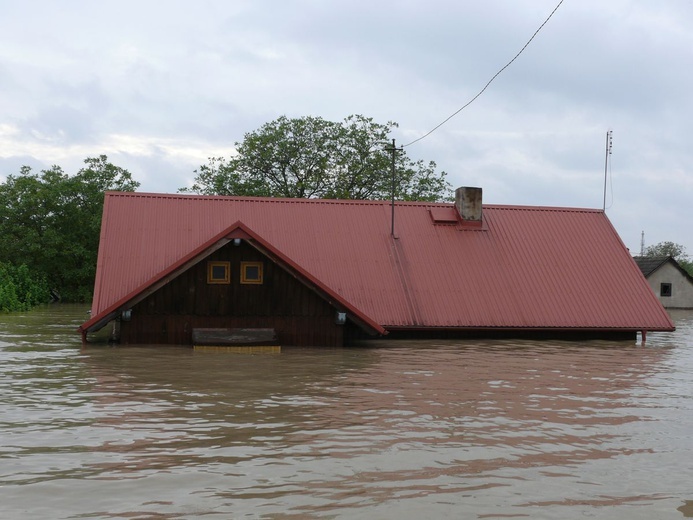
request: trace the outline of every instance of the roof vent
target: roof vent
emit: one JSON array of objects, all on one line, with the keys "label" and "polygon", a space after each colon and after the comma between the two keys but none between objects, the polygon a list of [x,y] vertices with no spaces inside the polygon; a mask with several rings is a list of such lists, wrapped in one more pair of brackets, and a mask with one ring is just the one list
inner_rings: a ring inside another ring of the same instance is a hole
[{"label": "roof vent", "polygon": [[476,187],[461,187],[455,190],[455,205],[462,219],[465,221],[481,222],[482,218],[482,188]]}]

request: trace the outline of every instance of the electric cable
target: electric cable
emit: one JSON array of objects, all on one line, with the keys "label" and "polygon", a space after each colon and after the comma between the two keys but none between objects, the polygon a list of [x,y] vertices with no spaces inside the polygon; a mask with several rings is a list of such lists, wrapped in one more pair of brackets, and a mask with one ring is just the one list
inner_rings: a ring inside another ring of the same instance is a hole
[{"label": "electric cable", "polygon": [[481,96],[493,81],[521,55],[537,35],[553,16],[564,1],[565,0],[560,0],[559,2],[553,10],[522,48],[505,66],[500,69],[472,99],[459,109],[427,133],[420,137],[402,146],[403,147],[407,147],[417,142],[422,140],[430,135],[435,131],[446,123],[455,116],[474,102],[477,98]]}]

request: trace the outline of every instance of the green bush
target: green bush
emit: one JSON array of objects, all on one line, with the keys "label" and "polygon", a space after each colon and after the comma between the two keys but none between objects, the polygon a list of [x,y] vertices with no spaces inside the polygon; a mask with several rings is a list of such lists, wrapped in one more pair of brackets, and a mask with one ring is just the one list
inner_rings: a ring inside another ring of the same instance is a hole
[{"label": "green bush", "polygon": [[12,312],[28,310],[35,306],[49,301],[50,295],[47,282],[44,278],[40,276],[32,275],[26,265],[15,266],[11,264],[4,263],[0,263],[0,312]]}]

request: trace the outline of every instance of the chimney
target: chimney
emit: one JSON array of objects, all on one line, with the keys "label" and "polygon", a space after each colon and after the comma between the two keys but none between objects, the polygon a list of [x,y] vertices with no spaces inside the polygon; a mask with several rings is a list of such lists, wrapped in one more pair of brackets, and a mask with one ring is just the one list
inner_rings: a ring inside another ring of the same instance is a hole
[{"label": "chimney", "polygon": [[455,206],[461,217],[464,221],[481,222],[482,218],[482,188],[476,187],[461,187],[456,189],[455,194]]}]

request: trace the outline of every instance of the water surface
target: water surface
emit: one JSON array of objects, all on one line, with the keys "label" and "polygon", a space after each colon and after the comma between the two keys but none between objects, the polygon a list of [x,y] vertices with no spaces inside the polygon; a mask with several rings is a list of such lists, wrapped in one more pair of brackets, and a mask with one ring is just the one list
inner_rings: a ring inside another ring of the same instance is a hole
[{"label": "water surface", "polygon": [[676,333],[649,335],[645,346],[632,342],[445,341],[380,342],[374,347],[347,349],[286,348],[279,356],[196,352],[184,348],[91,346],[82,350],[75,328],[87,317],[82,306],[51,306],[25,314],[0,317],[0,518],[119,519],[240,518],[296,519],[301,518],[434,518],[659,519],[693,517],[693,312],[675,312]]}]

